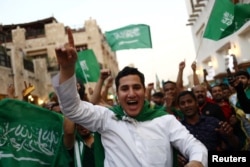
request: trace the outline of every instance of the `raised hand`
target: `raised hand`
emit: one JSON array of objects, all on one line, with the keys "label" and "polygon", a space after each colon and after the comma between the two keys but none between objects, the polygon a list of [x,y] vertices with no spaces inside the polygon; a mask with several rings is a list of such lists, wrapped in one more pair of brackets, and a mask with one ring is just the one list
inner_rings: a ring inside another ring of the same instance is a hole
[{"label": "raised hand", "polygon": [[147,89],[151,92],[154,88],[154,83],[150,83],[147,85]]},{"label": "raised hand", "polygon": [[196,61],[194,61],[191,65],[192,70],[195,72],[196,70],[196,66],[197,68],[196,63]]},{"label": "raised hand", "polygon": [[113,86],[113,82],[114,78],[111,76],[110,75],[107,79],[106,86],[109,88]]},{"label": "raised hand", "polygon": [[221,134],[226,136],[230,136],[233,135],[233,129],[231,125],[229,123],[221,121],[219,124],[219,127],[215,129],[217,131]]},{"label": "raised hand", "polygon": [[57,58],[58,64],[59,64],[61,69],[66,70],[69,68],[71,69],[74,68],[76,60],[77,60],[77,53],[75,49],[73,36],[70,28],[67,28],[68,42],[62,47],[56,48],[55,50]]},{"label": "raised hand", "polygon": [[75,65],[77,58],[77,53],[75,49],[73,35],[72,36],[72,31],[68,28],[67,27],[68,42],[63,47],[57,48],[55,50],[57,58],[58,63],[60,67],[60,78],[59,83],[62,83],[68,79],[72,76],[74,75],[75,71]]},{"label": "raised hand", "polygon": [[236,56],[233,54],[230,55],[233,57],[233,64],[234,66],[233,67],[236,73],[239,69],[238,66],[238,62]]},{"label": "raised hand", "polygon": [[111,75],[111,73],[109,69],[102,69],[100,73],[100,79],[105,80]]},{"label": "raised hand", "polygon": [[181,61],[179,65],[179,69],[182,70],[184,70],[186,63],[185,65],[185,60],[183,61]]},{"label": "raised hand", "polygon": [[208,73],[206,69],[203,69],[203,73],[204,77],[208,76]]}]

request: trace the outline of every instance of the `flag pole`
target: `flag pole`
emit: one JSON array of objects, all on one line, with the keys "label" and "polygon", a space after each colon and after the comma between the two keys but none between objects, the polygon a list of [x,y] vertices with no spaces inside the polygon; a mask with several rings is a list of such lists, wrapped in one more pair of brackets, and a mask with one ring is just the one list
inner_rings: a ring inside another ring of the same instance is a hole
[{"label": "flag pole", "polygon": [[85,72],[83,71],[85,70],[82,70],[84,77],[86,81],[87,87],[90,87],[88,83],[89,83]]},{"label": "flag pole", "polygon": [[197,63],[197,58],[200,51],[201,46],[204,39],[202,37],[202,40],[201,40],[197,49],[196,54],[195,60]]}]

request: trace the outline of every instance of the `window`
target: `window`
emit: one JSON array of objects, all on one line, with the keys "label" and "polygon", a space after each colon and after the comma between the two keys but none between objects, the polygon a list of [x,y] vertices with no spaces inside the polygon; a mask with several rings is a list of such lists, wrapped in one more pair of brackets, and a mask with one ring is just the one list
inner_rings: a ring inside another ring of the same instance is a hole
[{"label": "window", "polygon": [[43,29],[38,29],[28,28],[27,27],[26,32],[25,36],[26,34],[26,39],[36,38],[41,36],[45,36],[45,30]]},{"label": "window", "polygon": [[34,72],[34,65],[32,60],[30,60],[23,58],[23,61],[24,69],[30,71],[30,72]]},{"label": "window", "polygon": [[0,43],[11,42],[12,40],[12,36],[11,32],[7,31],[6,32],[0,33]]},{"label": "window", "polygon": [[4,48],[0,46],[0,66],[9,67],[10,69],[11,65],[11,60],[9,55],[7,55],[6,51],[5,53],[5,48]]}]

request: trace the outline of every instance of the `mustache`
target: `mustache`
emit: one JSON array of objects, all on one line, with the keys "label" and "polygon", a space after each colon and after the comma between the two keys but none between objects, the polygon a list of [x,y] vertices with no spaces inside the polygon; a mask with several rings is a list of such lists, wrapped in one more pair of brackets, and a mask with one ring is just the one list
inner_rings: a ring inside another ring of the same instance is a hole
[{"label": "mustache", "polygon": [[204,98],[204,95],[200,94],[196,97],[199,98]]}]

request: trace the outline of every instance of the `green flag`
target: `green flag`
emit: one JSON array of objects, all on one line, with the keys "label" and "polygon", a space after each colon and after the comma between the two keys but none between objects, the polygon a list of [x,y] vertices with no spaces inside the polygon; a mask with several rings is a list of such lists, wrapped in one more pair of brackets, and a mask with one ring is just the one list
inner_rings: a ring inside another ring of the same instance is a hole
[{"label": "green flag", "polygon": [[113,51],[129,49],[144,48],[152,48],[151,36],[150,31],[150,27],[147,25],[143,24],[140,24],[136,25],[131,25],[127,26],[117,29],[107,32],[105,32],[105,34],[107,41],[109,45]]},{"label": "green flag", "polygon": [[3,167],[59,167],[67,167],[69,163],[69,156],[65,149],[63,145],[62,139],[63,133],[63,116],[61,115],[43,108],[23,101],[10,99],[5,99],[0,101],[0,166]]},{"label": "green flag", "polygon": [[75,74],[76,72],[76,77],[81,80],[85,82],[83,83],[93,82],[97,82],[99,78],[100,74],[100,66],[93,51],[94,50],[86,50],[78,52],[78,59],[76,63]]},{"label": "green flag", "polygon": [[236,4],[236,5],[231,2],[231,0],[215,0],[215,2],[208,21],[203,37],[206,38],[217,41],[218,40],[228,36],[232,34],[236,31],[240,29],[250,18],[250,4]]}]

